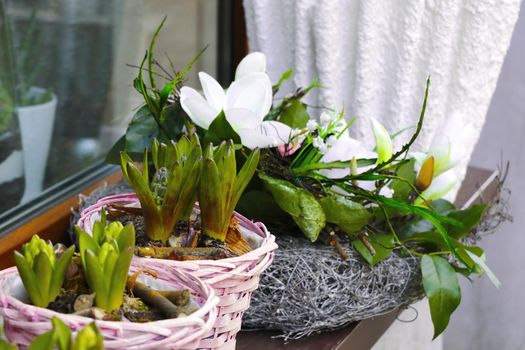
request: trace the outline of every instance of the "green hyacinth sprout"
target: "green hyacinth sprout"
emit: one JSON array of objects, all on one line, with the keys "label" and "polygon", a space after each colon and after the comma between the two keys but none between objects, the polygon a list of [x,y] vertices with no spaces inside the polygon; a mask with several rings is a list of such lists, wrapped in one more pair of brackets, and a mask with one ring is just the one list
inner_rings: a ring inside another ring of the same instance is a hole
[{"label": "green hyacinth sprout", "polygon": [[80,252],[84,273],[89,286],[95,293],[95,305],[109,312],[119,309],[122,303],[129,270],[135,246],[135,231],[133,225],[129,224],[125,226],[115,222],[105,227],[101,224],[105,221],[105,215],[103,215],[103,219],[100,224],[94,226],[94,236],[92,237],[78,227],[76,229],[79,239]]},{"label": "green hyacinth sprout", "polygon": [[74,252],[74,246],[67,249],[60,258],[57,257],[52,244],[41,239],[38,235],[34,235],[31,240],[22,247],[22,253],[15,251],[14,257],[17,268],[25,288],[31,301],[35,306],[46,307],[57,298],[60,293],[66,270],[70,262]]},{"label": "green hyacinth sprout", "polygon": [[205,156],[199,189],[199,201],[202,223],[205,234],[212,238],[224,241],[229,227],[231,218],[242,193],[250,181],[256,169],[259,160],[260,154],[259,150],[253,151],[237,175],[237,169],[234,143],[231,141],[222,143],[215,149],[211,143],[206,151]]},{"label": "green hyacinth sprout", "polygon": [[189,137],[183,135],[177,143],[173,142],[168,144],[160,143],[156,140],[153,141],[151,153],[154,167],[156,171],[150,184],[148,169],[148,151],[144,152],[142,171],[125,152],[121,153],[121,167],[126,179],[135,192],[141,204],[148,237],[153,240],[159,240],[166,242],[169,238],[177,222],[181,220],[188,220],[195,203],[197,188],[201,171],[202,151],[198,136],[194,134]]}]

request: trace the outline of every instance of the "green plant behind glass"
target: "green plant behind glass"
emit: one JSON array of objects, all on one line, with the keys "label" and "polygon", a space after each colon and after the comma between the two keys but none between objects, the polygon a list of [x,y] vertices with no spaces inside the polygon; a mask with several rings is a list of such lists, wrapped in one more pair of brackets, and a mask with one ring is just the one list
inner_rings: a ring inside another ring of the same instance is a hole
[{"label": "green plant behind glass", "polygon": [[29,297],[35,306],[46,307],[57,298],[60,293],[66,270],[70,262],[74,252],[74,246],[69,247],[59,259],[56,255],[52,244],[41,239],[38,235],[34,235],[30,241],[22,246],[22,254],[15,250],[14,257],[16,266]]},{"label": "green plant behind glass", "polygon": [[83,270],[88,284],[93,292],[95,292],[95,305],[109,312],[119,309],[123,301],[123,297],[135,244],[135,231],[132,223],[125,226],[113,223],[104,228],[100,223],[97,230],[103,230],[102,233],[99,232],[96,237],[91,238],[88,234],[77,227],[76,229],[79,236],[79,248],[83,266]]},{"label": "green plant behind glass", "polygon": [[6,15],[5,5],[3,1],[0,1],[0,134],[7,129],[12,119],[14,109],[15,89],[14,63],[8,19]]},{"label": "green plant behind glass", "polygon": [[202,223],[205,234],[212,238],[224,241],[227,233],[234,210],[244,190],[253,176],[260,158],[260,154],[259,150],[253,151],[237,175],[237,169],[234,144],[231,140],[230,142],[223,142],[216,150],[210,142],[206,151],[198,194]]},{"label": "green plant behind glass", "polygon": [[201,172],[202,152],[198,136],[194,134],[189,137],[183,135],[177,143],[173,142],[166,144],[160,143],[155,139],[152,144],[152,159],[155,171],[153,178],[150,183],[148,169],[148,151],[144,152],[142,170],[135,164],[127,153],[121,152],[121,168],[126,179],[135,192],[141,204],[148,237],[153,240],[167,241],[172,233],[173,229],[179,220],[187,221],[195,204],[197,188]]}]

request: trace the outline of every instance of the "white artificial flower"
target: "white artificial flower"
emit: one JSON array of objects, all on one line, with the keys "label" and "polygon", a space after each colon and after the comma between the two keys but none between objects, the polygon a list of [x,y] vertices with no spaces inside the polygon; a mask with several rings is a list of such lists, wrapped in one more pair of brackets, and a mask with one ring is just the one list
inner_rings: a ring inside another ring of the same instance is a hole
[{"label": "white artificial flower", "polygon": [[331,123],[332,119],[332,117],[327,112],[323,112],[320,116],[320,122],[321,126],[326,127]]},{"label": "white artificial flower", "polygon": [[276,121],[262,121],[268,113],[272,104],[272,85],[268,76],[265,72],[266,60],[264,54],[256,52],[246,56],[237,67],[235,79],[226,92],[215,79],[203,72],[198,73],[203,91],[204,97],[194,89],[187,87],[182,88],[180,94],[181,106],[196,125],[207,130],[215,118],[223,111],[227,120],[241,139],[242,144],[251,149],[273,147],[287,143],[292,135],[291,127]]},{"label": "white artificial flower", "polygon": [[451,169],[439,175],[433,179],[429,187],[423,191],[419,197],[415,200],[415,204],[422,204],[426,202],[442,198],[450,192],[456,185],[458,181],[457,177],[455,174],[454,170]]},{"label": "white artificial flower", "polygon": [[333,146],[337,143],[338,139],[335,135],[330,135],[326,140],[326,144],[328,147],[332,147]]},{"label": "white artificial flower", "polygon": [[432,141],[431,145],[426,153],[416,152],[411,154],[416,161],[419,168],[430,156],[434,156],[434,177],[443,173],[456,166],[465,155],[466,151],[462,145],[465,143],[461,141],[472,139],[475,133],[474,127],[469,123],[465,123],[458,113],[448,119],[437,131]]},{"label": "white artificial flower", "polygon": [[[360,159],[365,159],[376,158],[377,154],[371,151],[367,150],[363,143],[350,137],[347,132],[343,132],[339,137],[336,143],[330,147],[321,159],[321,162],[328,163],[336,161],[349,161],[353,158]],[[320,171],[321,174],[332,179],[342,178],[346,176],[350,175],[350,167],[343,169],[325,169]]]},{"label": "white artificial flower", "polygon": [[321,137],[318,137],[314,138],[312,143],[315,148],[319,149],[319,151],[323,154],[325,154],[327,152],[328,148],[324,141]]},{"label": "white artificial flower", "polygon": [[314,132],[317,128],[318,127],[318,123],[315,120],[311,119],[307,122],[306,127],[310,132]]}]

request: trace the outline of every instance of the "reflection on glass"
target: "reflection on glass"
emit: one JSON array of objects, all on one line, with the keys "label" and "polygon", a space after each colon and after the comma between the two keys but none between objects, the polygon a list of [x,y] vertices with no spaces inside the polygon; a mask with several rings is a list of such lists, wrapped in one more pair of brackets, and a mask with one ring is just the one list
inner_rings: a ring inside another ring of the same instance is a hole
[{"label": "reflection on glass", "polygon": [[176,68],[184,67],[203,46],[210,45],[189,76],[190,84],[195,85],[196,73],[201,70],[216,72],[216,48],[217,2],[205,0],[89,0],[0,0],[0,197],[0,214],[17,205],[34,199],[45,189],[73,175],[102,158],[113,143],[123,132],[133,112],[141,103],[141,98],[132,88],[131,83],[138,70],[132,67],[140,62],[145,52],[149,39],[165,14],[169,18],[157,42],[156,57],[165,58],[164,66],[169,66],[168,56]]}]

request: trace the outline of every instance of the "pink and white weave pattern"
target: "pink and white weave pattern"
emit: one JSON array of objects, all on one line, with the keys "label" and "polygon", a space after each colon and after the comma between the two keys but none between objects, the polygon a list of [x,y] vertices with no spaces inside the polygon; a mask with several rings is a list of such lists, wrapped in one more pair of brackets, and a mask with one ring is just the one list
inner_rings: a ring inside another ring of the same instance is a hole
[{"label": "pink and white weave pattern", "polygon": [[[188,316],[175,319],[170,319],[144,323],[134,323],[127,321],[105,321],[97,320],[96,322],[104,338],[105,349],[126,349],[130,350],[161,349],[196,349],[199,345],[200,339],[204,334],[208,334],[216,320],[218,299],[210,286],[191,274],[174,269],[167,271],[154,268],[159,275],[159,279],[170,285],[175,289],[188,288],[192,294],[193,298],[200,306],[198,310]],[[4,321],[5,334],[10,341],[25,347],[37,336],[51,329],[51,317],[58,317],[74,332],[93,322],[93,319],[81,316],[61,313],[27,304],[16,298],[12,295],[15,284],[21,283],[16,267],[0,271],[0,316]],[[134,272],[141,268],[140,264],[133,263],[130,272]]]}]

